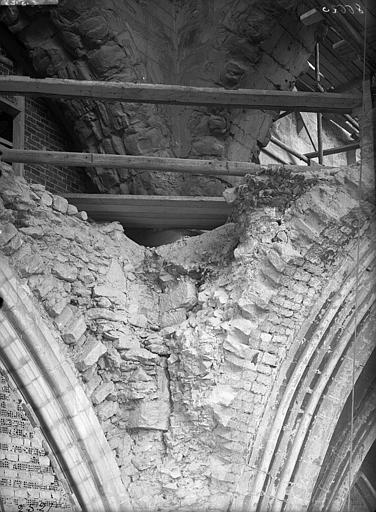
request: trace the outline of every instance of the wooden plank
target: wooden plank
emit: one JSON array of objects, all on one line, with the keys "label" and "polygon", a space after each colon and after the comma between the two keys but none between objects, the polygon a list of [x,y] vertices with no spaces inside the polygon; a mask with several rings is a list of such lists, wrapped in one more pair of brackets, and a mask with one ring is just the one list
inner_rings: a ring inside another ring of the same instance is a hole
[{"label": "wooden plank", "polygon": [[84,81],[63,79],[35,79],[27,77],[13,76],[2,76],[0,80],[0,93],[10,93],[24,95],[53,97],[58,98],[86,98],[139,103],[148,103],[178,105],[217,105],[240,108],[282,110],[280,109],[316,112],[350,112],[360,104],[360,97],[348,94],[333,93],[329,94],[311,93],[306,92],[246,89],[230,90],[219,88],[211,88],[156,84],[142,84],[119,82]]},{"label": "wooden plank", "polygon": [[97,221],[109,222],[118,221],[126,227],[133,228],[165,229],[176,228],[207,229],[212,229],[225,223],[232,209],[224,199],[219,197],[161,196],[142,196],[99,194],[67,194],[66,197],[70,203],[87,212],[89,217]]}]

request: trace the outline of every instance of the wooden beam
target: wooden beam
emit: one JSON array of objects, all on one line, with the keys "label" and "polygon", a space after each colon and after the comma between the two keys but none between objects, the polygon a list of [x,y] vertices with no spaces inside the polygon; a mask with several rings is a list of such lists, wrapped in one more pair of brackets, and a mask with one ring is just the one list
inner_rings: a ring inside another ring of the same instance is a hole
[{"label": "wooden beam", "polygon": [[155,84],[142,84],[119,82],[112,82],[84,81],[61,79],[36,79],[19,76],[2,76],[0,80],[0,93],[9,93],[23,95],[52,97],[59,98],[86,98],[139,103],[148,103],[178,105],[218,105],[237,108],[303,111],[318,112],[336,112],[343,113],[350,112],[359,105],[361,101],[360,97],[348,94],[322,94],[315,92],[284,91],[248,89],[228,90],[220,88],[210,88]]},{"label": "wooden beam", "polygon": [[[350,143],[346,145],[336,147],[323,150],[323,156],[326,156],[345,152],[355,150],[360,148],[360,142],[353,142],[355,143]],[[309,158],[313,158],[318,157],[318,152],[316,151],[314,152],[305,153],[305,156]]]},{"label": "wooden beam", "polygon": [[225,223],[232,209],[222,197],[168,196],[149,196],[127,195],[95,194],[67,194],[66,197],[70,203],[76,205],[78,209],[86,211],[91,219],[104,222],[118,221],[126,227],[133,228],[144,228],[165,229],[180,228],[203,229],[212,229]]},{"label": "wooden beam", "polygon": [[277,146],[291,154],[302,161],[303,161],[308,164],[309,164],[309,158],[308,158],[304,155],[296,151],[285,144],[278,139],[272,136],[271,135],[270,141]]},{"label": "wooden beam", "polygon": [[[0,145],[0,160],[10,163],[18,162],[30,164],[47,164],[66,167],[87,167],[110,168],[139,170],[146,171],[180,172],[201,175],[243,176],[247,174],[258,174],[269,167],[249,162],[169,158],[126,155],[102,154],[67,152],[54,152],[39,150],[25,150],[9,149]],[[291,172],[302,172],[302,167],[291,164],[286,166]],[[283,148],[287,147],[278,140],[278,145]],[[299,155],[305,161],[309,160],[303,155]]]},{"label": "wooden beam", "polygon": [[[16,97],[17,105],[19,109],[19,113],[13,118],[13,150],[24,150],[25,132],[25,97],[21,96]],[[16,176],[23,176],[24,172],[24,164],[21,162],[14,162],[13,167]]]},{"label": "wooden beam", "polygon": [[135,169],[143,171],[147,170],[152,171],[179,172],[194,174],[202,174],[232,176],[243,176],[248,173],[253,173],[261,171],[259,165],[247,162],[208,160],[153,157],[126,155],[83,153],[71,152],[59,152],[39,150],[18,150],[1,147],[0,152],[0,156],[1,160],[9,163],[19,162],[31,164],[46,164],[69,167],[89,167]]},{"label": "wooden beam", "polygon": [[308,11],[304,12],[301,16],[300,14],[300,20],[306,27],[324,20],[322,13],[320,13],[317,9],[313,8]]}]

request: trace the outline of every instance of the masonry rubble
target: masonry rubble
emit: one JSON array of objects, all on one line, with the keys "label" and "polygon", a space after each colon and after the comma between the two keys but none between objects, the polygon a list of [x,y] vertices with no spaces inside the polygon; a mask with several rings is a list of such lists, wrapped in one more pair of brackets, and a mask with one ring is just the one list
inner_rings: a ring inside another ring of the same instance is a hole
[{"label": "masonry rubble", "polygon": [[[126,237],[120,223],[98,224],[90,222],[64,199],[49,193],[40,185],[29,185],[21,178],[14,177],[10,168],[2,163],[0,182],[0,248],[24,285],[32,290],[36,301],[54,323],[62,344],[93,405],[120,469],[135,510],[227,510],[235,492],[238,475],[243,471],[278,369],[287,356],[295,331],[306,319],[312,305],[331,276],[336,258],[354,238],[354,216],[359,216],[358,201],[352,189],[354,169],[334,170],[322,178],[270,171],[256,178],[249,177],[228,196],[235,206],[230,222],[211,232],[154,249],[139,246]],[[361,213],[364,222],[371,213],[367,202]]]}]

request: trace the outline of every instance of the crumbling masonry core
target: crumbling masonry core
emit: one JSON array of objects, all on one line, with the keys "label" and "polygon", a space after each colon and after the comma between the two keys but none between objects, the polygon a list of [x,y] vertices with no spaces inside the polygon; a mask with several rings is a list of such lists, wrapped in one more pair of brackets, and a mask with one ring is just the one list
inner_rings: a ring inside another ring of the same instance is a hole
[{"label": "crumbling masonry core", "polygon": [[[153,249],[142,247],[128,239],[119,223],[95,224],[63,198],[47,192],[44,187],[13,176],[11,169],[3,163],[0,181],[1,262],[0,293],[5,303],[0,311],[2,360],[9,372],[17,376],[17,384],[25,402],[30,403],[41,431],[57,489],[41,487],[41,470],[22,478],[33,483],[23,495],[14,484],[20,477],[15,466],[22,456],[26,464],[34,464],[26,449],[25,438],[9,432],[8,441],[1,446],[2,461],[9,461],[3,500],[9,511],[26,501],[36,506],[49,492],[62,511],[67,494],[88,510],[194,510],[211,511],[270,510],[318,510],[323,503],[335,503],[338,511],[347,497],[340,475],[335,485],[329,483],[335,468],[324,463],[333,448],[342,442],[337,467],[346,461],[346,438],[338,437],[336,426],[351,389],[351,347],[355,326],[354,307],[356,278],[359,282],[355,379],[359,378],[374,349],[374,251],[375,233],[371,186],[365,181],[360,199],[357,166],[304,171],[276,168],[246,179],[233,193],[233,215],[228,223],[214,231]],[[371,392],[360,400],[354,427],[362,444],[355,445],[357,473],[375,439],[374,410]],[[359,270],[356,266],[358,226],[360,230]],[[372,376],[365,386],[372,390]]]}]

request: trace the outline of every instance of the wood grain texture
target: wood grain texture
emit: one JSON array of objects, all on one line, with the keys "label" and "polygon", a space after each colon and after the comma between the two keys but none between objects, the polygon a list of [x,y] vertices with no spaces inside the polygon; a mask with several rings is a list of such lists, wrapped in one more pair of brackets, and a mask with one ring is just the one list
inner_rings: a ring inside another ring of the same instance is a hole
[{"label": "wood grain texture", "polygon": [[158,196],[138,196],[102,194],[69,194],[65,197],[80,210],[85,210],[92,220],[107,222],[118,221],[125,227],[133,228],[166,229],[177,228],[212,229],[225,223],[231,211],[231,207],[221,197],[200,197],[178,196],[174,197]]},{"label": "wood grain texture", "polygon": [[349,113],[360,104],[360,98],[350,94],[305,92],[246,89],[231,90],[219,88],[156,84],[109,82],[57,79],[36,79],[19,76],[5,76],[0,78],[0,93],[15,93],[23,95],[40,96],[56,98],[86,98],[137,103],[147,103],[177,105],[198,105],[209,106],[218,105],[238,108],[276,110],[287,109],[295,111]]}]

